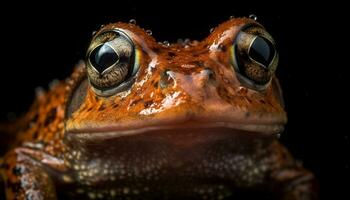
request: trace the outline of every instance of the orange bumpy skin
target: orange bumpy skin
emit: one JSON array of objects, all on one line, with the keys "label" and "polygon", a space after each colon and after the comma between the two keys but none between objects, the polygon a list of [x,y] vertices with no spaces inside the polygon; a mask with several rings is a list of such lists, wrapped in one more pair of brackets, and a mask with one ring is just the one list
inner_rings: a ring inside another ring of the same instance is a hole
[{"label": "orange bumpy skin", "polygon": [[284,199],[317,199],[314,176],[297,163],[278,141],[276,135],[282,132],[286,119],[280,86],[274,74],[277,65],[278,55],[272,38],[260,24],[253,20],[245,18],[235,18],[221,24],[203,41],[184,41],[173,44],[158,43],[144,30],[134,24],[118,23],[106,25],[94,35],[85,61],[78,64],[70,78],[55,85],[47,92],[39,92],[30,111],[15,124],[6,126],[6,131],[11,133],[14,139],[8,142],[9,147],[1,162],[1,174],[5,187],[7,199],[54,199],[63,198],[118,199],[122,198],[137,199],[184,199],[220,199],[230,196],[249,196],[251,192]]}]

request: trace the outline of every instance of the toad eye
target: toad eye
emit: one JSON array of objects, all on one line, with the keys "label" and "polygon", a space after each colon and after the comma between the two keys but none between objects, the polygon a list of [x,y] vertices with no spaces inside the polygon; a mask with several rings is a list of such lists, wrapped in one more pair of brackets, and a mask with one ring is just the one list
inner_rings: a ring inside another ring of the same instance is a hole
[{"label": "toad eye", "polygon": [[248,51],[249,55],[250,58],[255,61],[261,64],[266,67],[267,66],[270,64],[275,54],[275,50],[273,44],[268,40],[263,37],[257,36],[256,36],[251,43],[251,45]]},{"label": "toad eye", "polygon": [[137,53],[133,42],[124,32],[118,29],[105,31],[97,35],[92,41],[88,49],[86,62],[89,81],[95,93],[100,96],[109,96],[125,90],[133,83],[134,77],[138,69],[138,66],[135,54]]},{"label": "toad eye", "polygon": [[89,60],[91,64],[98,72],[102,74],[105,73],[105,72],[119,61],[119,56],[117,52],[107,43],[97,46],[96,48],[91,51],[89,58]]},{"label": "toad eye", "polygon": [[237,36],[232,47],[232,63],[238,79],[244,84],[253,89],[260,90],[265,89],[268,85],[276,69],[278,62],[278,53],[277,53],[274,41],[271,36],[267,33],[265,29],[255,26],[251,26],[243,29],[241,31]]}]

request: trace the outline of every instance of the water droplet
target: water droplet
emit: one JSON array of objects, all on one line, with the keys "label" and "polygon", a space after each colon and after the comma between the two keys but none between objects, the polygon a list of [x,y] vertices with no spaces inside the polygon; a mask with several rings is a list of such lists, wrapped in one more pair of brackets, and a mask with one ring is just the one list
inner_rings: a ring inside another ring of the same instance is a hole
[{"label": "water droplet", "polygon": [[136,20],[134,19],[130,19],[129,22],[131,24],[136,25]]},{"label": "water droplet", "polygon": [[97,31],[93,31],[92,34],[93,37],[95,35]]},{"label": "water droplet", "polygon": [[210,31],[211,34],[213,32],[215,28],[211,28]]},{"label": "water droplet", "polygon": [[256,21],[257,20],[257,16],[255,14],[251,14],[250,16],[249,14],[249,18],[255,20]]},{"label": "water droplet", "polygon": [[190,43],[191,42],[189,38],[186,38],[184,41],[184,45],[186,45]]},{"label": "water droplet", "polygon": [[152,31],[150,30],[146,30],[146,32],[148,35],[152,35]]},{"label": "water droplet", "polygon": [[169,45],[170,47],[170,43],[167,41],[163,41],[163,45],[168,47]]},{"label": "water droplet", "polygon": [[100,28],[101,29],[106,25],[101,25]]},{"label": "water droplet", "polygon": [[235,18],[236,17],[232,15],[228,18],[231,19]]}]

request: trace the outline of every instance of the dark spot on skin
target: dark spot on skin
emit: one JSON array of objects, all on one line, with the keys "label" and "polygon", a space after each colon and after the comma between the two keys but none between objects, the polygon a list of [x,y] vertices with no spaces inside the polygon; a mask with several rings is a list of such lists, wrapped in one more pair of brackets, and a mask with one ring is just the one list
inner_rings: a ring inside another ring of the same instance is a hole
[{"label": "dark spot on skin", "polygon": [[158,81],[154,83],[154,88],[158,88],[158,84],[159,86],[158,82]]},{"label": "dark spot on skin", "polygon": [[33,134],[32,138],[35,139],[38,137],[39,133],[38,131],[35,131]]},{"label": "dark spot on skin", "polygon": [[115,108],[119,106],[118,104],[115,104],[111,107]]},{"label": "dark spot on skin", "polygon": [[172,58],[176,56],[176,53],[172,52],[168,52],[168,56]]},{"label": "dark spot on skin", "polygon": [[149,100],[151,101],[146,101],[144,104],[145,108],[147,108],[151,105],[153,104],[153,100]]},{"label": "dark spot on skin", "polygon": [[53,122],[56,117],[57,110],[56,108],[52,108],[47,115],[46,119],[44,123],[44,126],[46,126],[50,124],[52,122]]},{"label": "dark spot on skin", "polygon": [[36,114],[33,116],[32,122],[36,122],[37,121],[39,116],[38,113],[34,113]]},{"label": "dark spot on skin", "polygon": [[103,103],[99,108],[98,111],[102,111],[106,109],[106,107]]},{"label": "dark spot on skin", "polygon": [[266,102],[262,99],[258,100],[261,102],[259,103],[265,104]]},{"label": "dark spot on skin", "polygon": [[89,112],[94,108],[91,107],[87,109],[87,112]]},{"label": "dark spot on skin", "polygon": [[16,176],[19,176],[23,174],[24,170],[22,167],[18,166],[17,166],[12,169],[12,173]]},{"label": "dark spot on skin", "polygon": [[160,51],[161,50],[157,47],[155,47],[151,49],[156,53],[159,53]]},{"label": "dark spot on skin", "polygon": [[221,44],[218,46],[218,50],[225,52],[226,50],[226,46],[225,46]]},{"label": "dark spot on skin", "polygon": [[245,117],[249,117],[250,116],[250,112],[246,112],[245,115]]}]

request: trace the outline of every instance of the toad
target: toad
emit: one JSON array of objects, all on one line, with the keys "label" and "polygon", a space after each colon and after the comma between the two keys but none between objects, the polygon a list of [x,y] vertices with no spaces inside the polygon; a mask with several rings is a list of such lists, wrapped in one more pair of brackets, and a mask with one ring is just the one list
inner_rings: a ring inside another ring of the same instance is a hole
[{"label": "toad", "polygon": [[156,42],[149,32],[132,23],[115,23],[104,26],[93,37],[87,51],[86,59],[78,64],[69,78],[51,86],[49,91],[39,91],[29,111],[15,123],[1,126],[2,137],[7,136],[8,151],[1,160],[1,175],[7,199],[167,199],[217,199],[245,197],[254,194],[279,199],[317,199],[315,178],[312,173],[302,167],[280,143],[277,136],[282,132],[287,119],[281,89],[275,74],[278,63],[278,54],[274,40],[261,24],[250,18],[234,18],[219,25],[202,41],[180,41],[173,44]]}]

